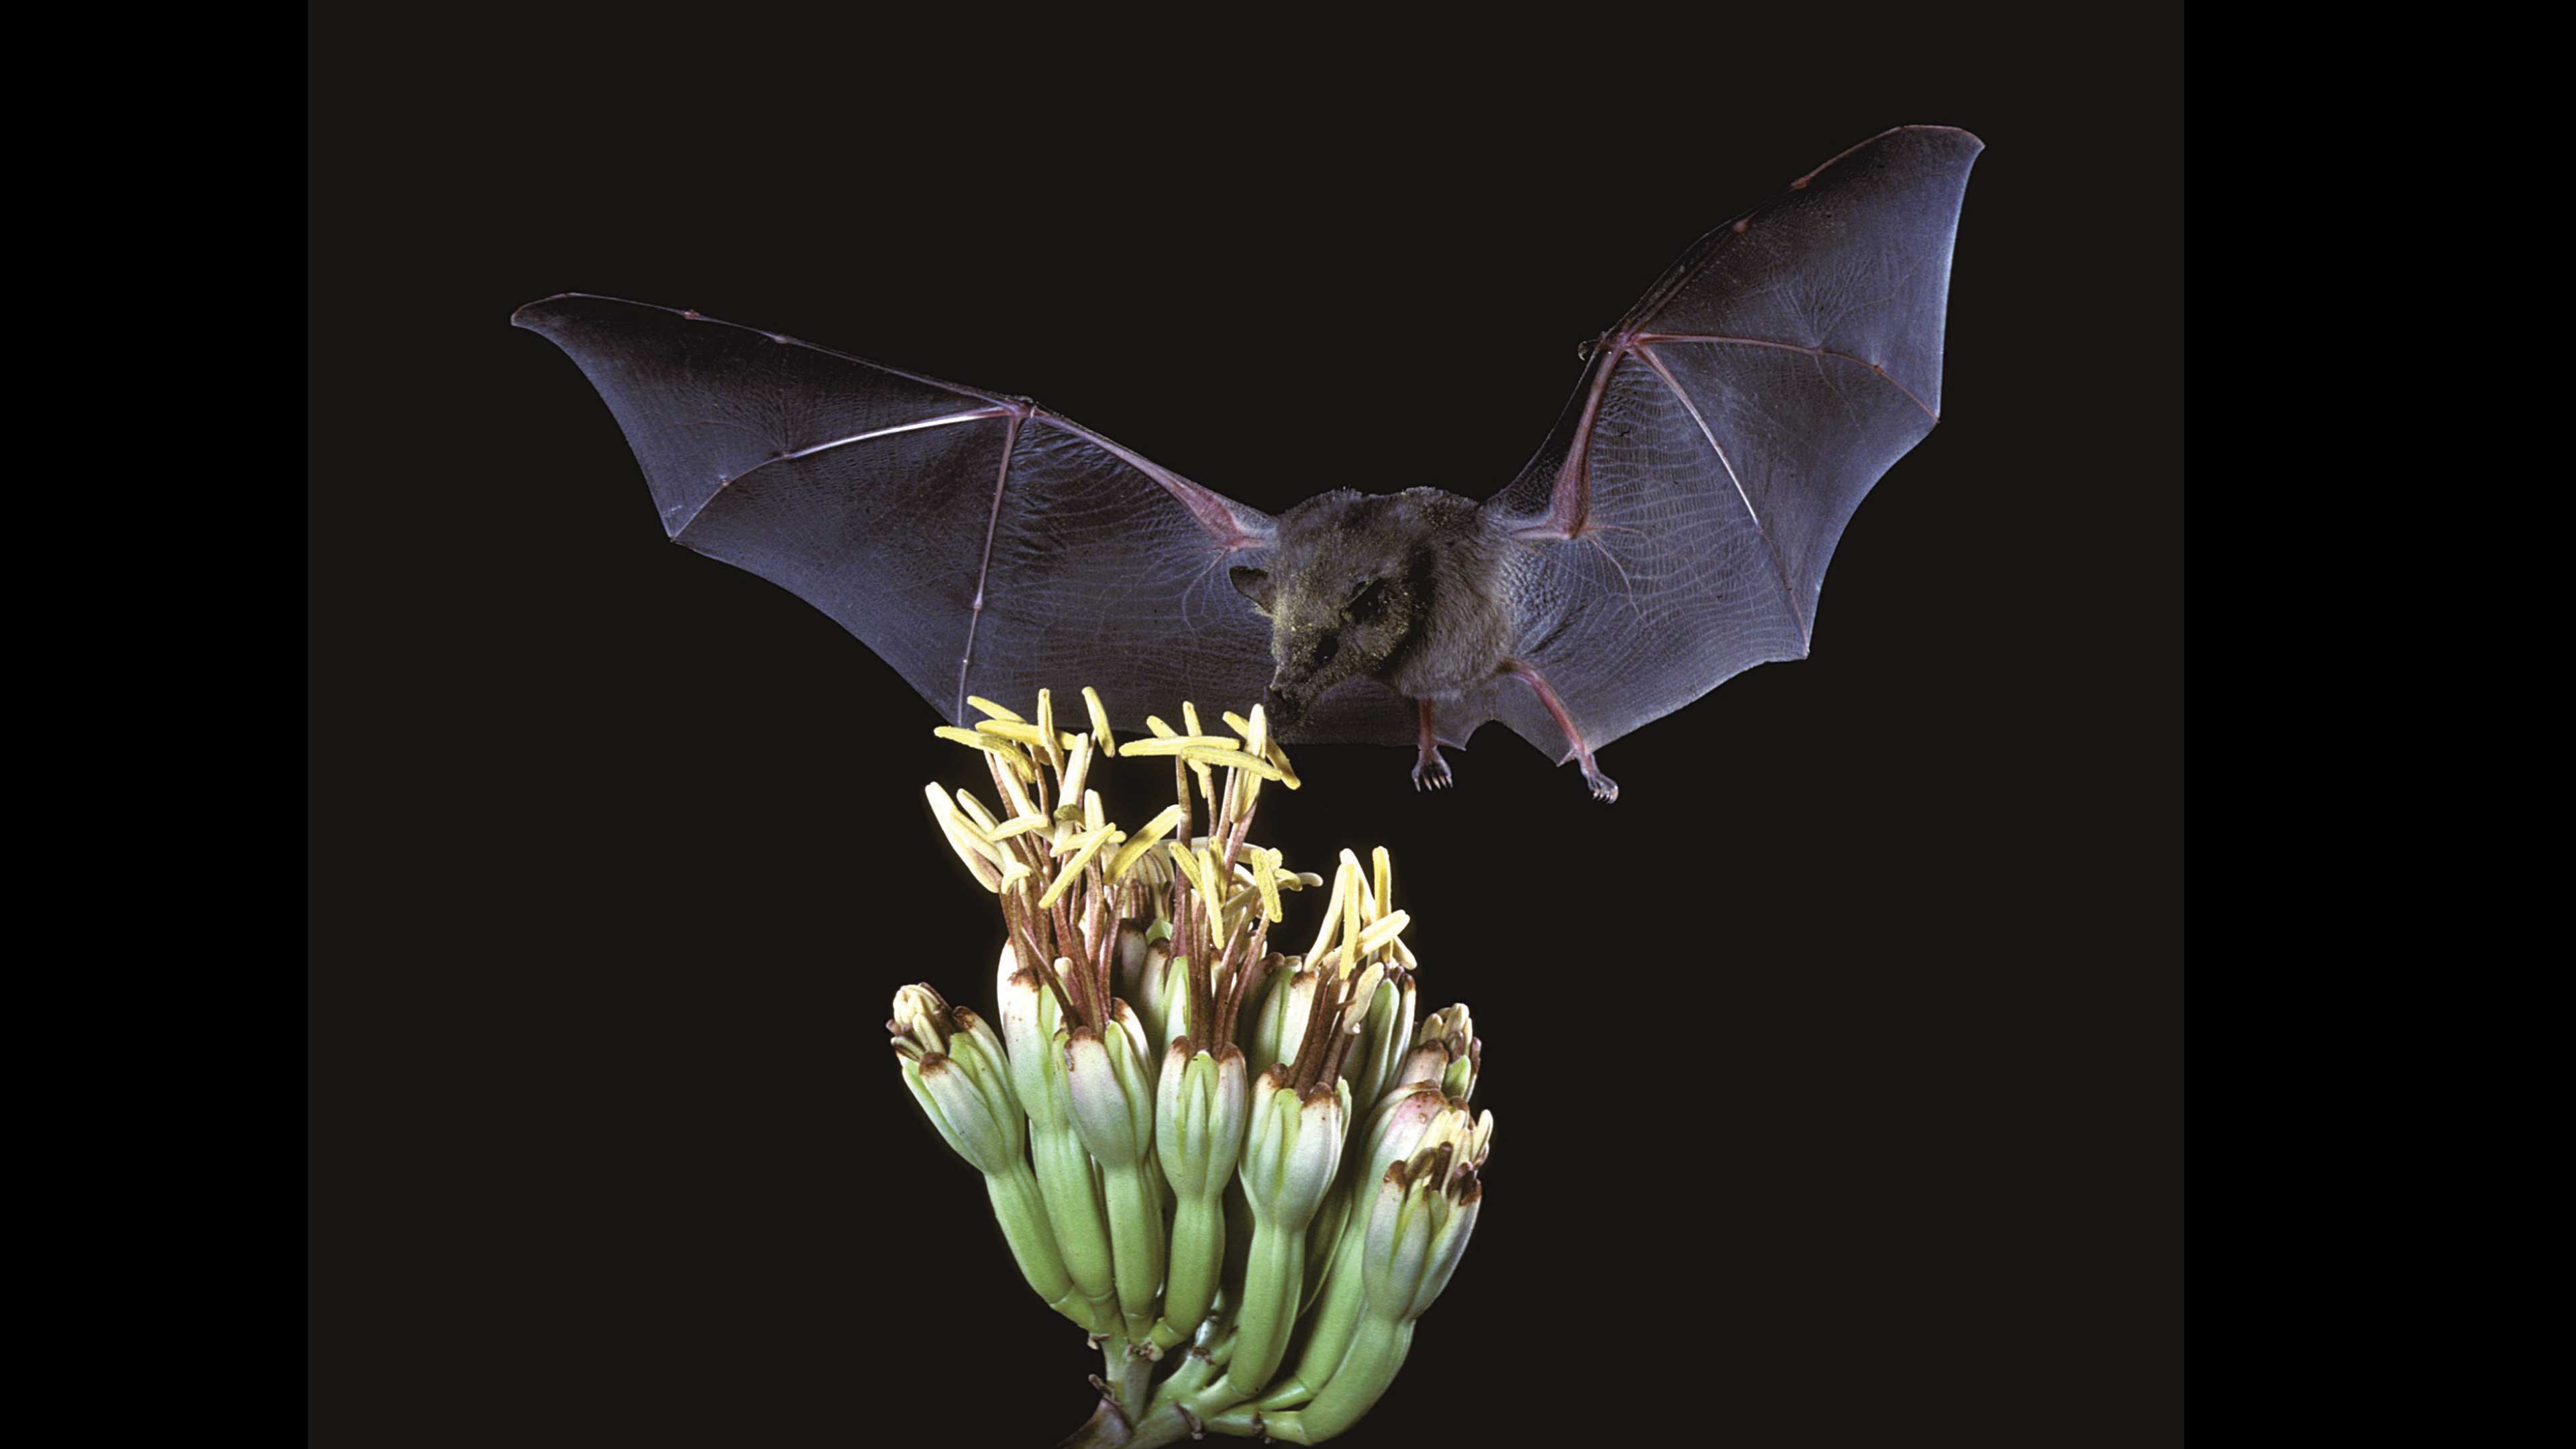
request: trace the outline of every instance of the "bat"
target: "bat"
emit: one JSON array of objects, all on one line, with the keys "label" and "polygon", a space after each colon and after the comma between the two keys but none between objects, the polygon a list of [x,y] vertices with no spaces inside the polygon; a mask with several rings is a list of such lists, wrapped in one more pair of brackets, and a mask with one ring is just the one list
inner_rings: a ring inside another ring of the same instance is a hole
[{"label": "bat", "polygon": [[1582,378],[1543,445],[1510,484],[1482,501],[1428,486],[1379,495],[1336,489],[1272,516],[1220,495],[1029,399],[957,385],[696,313],[573,293],[529,303],[511,319],[562,347],[608,403],[642,467],[670,539],[793,590],[867,643],[953,725],[967,722],[970,695],[1013,701],[1096,684],[1125,729],[1184,700],[1261,702],[1283,740],[1413,745],[1416,789],[1452,783],[1441,751],[1493,720],[1580,771],[1597,799],[1617,798],[1596,752],[1756,664],[1808,656],[1824,572],[1843,530],[1870,487],[1937,423],[1948,274],[1963,190],[1982,141],[1955,127],[1896,127],[1847,150],[1692,245],[1613,328],[1579,350]]}]

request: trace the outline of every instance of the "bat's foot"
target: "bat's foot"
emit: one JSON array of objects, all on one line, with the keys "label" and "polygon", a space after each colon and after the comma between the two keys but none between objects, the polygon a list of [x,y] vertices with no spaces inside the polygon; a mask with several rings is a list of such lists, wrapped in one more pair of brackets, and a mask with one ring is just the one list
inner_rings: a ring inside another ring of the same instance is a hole
[{"label": "bat's foot", "polygon": [[1447,789],[1453,785],[1453,777],[1445,760],[1436,747],[1423,752],[1410,775],[1417,791]]},{"label": "bat's foot", "polygon": [[1507,658],[1502,664],[1502,672],[1519,677],[1532,688],[1540,702],[1563,732],[1570,749],[1567,756],[1557,757],[1560,765],[1569,757],[1579,761],[1586,784],[1594,798],[1605,803],[1615,802],[1619,793],[1617,784],[1598,770],[1590,747],[1552,688],[1537,669],[1522,661]]}]

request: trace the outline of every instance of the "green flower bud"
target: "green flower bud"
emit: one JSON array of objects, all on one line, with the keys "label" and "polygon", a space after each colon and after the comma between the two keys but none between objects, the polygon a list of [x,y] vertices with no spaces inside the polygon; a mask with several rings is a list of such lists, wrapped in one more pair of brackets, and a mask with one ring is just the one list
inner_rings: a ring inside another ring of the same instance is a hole
[{"label": "green flower bud", "polygon": [[1362,1155],[1354,1164],[1363,1195],[1369,1195],[1390,1166],[1409,1160],[1422,1144],[1430,1129],[1450,1116],[1464,1117],[1463,1109],[1456,1107],[1435,1087],[1419,1085],[1396,1091],[1380,1106],[1357,1143]]},{"label": "green flower bud", "polygon": [[1147,942],[1137,932],[1136,965],[1131,972],[1122,962],[1120,998],[1132,1004],[1143,1030],[1146,1043],[1157,1061],[1172,1039],[1187,1032],[1182,964],[1171,955],[1167,943],[1161,941]]},{"label": "green flower bud", "polygon": [[1010,1171],[1021,1161],[1025,1146],[1025,1121],[1018,1107],[1001,1045],[989,1026],[971,1012],[951,1009],[929,985],[915,985],[898,991],[889,1028],[905,1082],[943,1139],[965,1160],[988,1175]]},{"label": "green flower bud", "polygon": [[[1318,1390],[1302,1376],[1254,1412],[1235,1410],[1214,1420],[1216,1427],[1231,1432],[1257,1431],[1288,1442],[1319,1443],[1347,1430],[1385,1394],[1409,1353],[1417,1319],[1440,1294],[1458,1264],[1482,1202],[1476,1169],[1459,1159],[1459,1141],[1428,1148],[1388,1168],[1376,1192],[1362,1249],[1365,1306],[1328,1378]],[[1463,1114],[1445,1111],[1440,1121],[1452,1132]],[[1286,1406],[1291,1397],[1304,1401],[1302,1408]]]},{"label": "green flower bud", "polygon": [[1246,1048],[1248,1070],[1257,1077],[1274,1066],[1294,1059],[1303,1040],[1309,1014],[1321,980],[1318,972],[1300,967],[1291,971],[1285,965],[1272,976]]},{"label": "green flower bud", "polygon": [[1347,1108],[1341,1090],[1319,1086],[1302,1097],[1287,1088],[1288,1067],[1278,1064],[1264,1072],[1256,1088],[1241,1172],[1245,1192],[1257,1218],[1290,1230],[1303,1230],[1334,1181],[1344,1143]]},{"label": "green flower bud", "polygon": [[1417,990],[1411,973],[1400,969],[1388,972],[1369,1000],[1362,1032],[1343,1063],[1343,1074],[1357,1103],[1376,1103],[1388,1089],[1402,1084],[1396,1076],[1409,1055]]},{"label": "green flower bud", "polygon": [[916,1062],[904,1062],[904,1077],[922,1108],[951,1148],[980,1171],[989,1174],[1007,1171],[1020,1144],[991,1110],[989,1101],[947,1057],[932,1052]]},{"label": "green flower bud", "polygon": [[927,983],[901,988],[895,997],[893,1019],[887,1023],[897,1053],[917,1060],[921,1055],[934,1052],[967,1059],[975,1068],[999,1074],[1002,1089],[1008,1092],[1008,1057],[1002,1042],[986,1019],[968,1009],[951,1006]]},{"label": "green flower bud", "polygon": [[1229,1042],[1212,1051],[1197,1049],[1184,1039],[1171,1044],[1160,1075],[1154,1119],[1156,1146],[1163,1171],[1176,1196],[1204,1197],[1220,1191],[1233,1174],[1243,1151],[1250,1094],[1244,1054]]},{"label": "green flower bud", "polygon": [[1104,1024],[1077,1026],[1064,1036],[1065,1079],[1075,1131],[1082,1145],[1099,1164],[1119,1307],[1129,1340],[1144,1343],[1156,1321],[1155,1300],[1167,1267],[1159,1187],[1153,1171],[1155,1085],[1148,1074],[1154,1060],[1146,1057],[1142,1031],[1125,1002],[1113,999]]},{"label": "green flower bud", "polygon": [[1403,1065],[1390,1075],[1389,1091],[1425,1082],[1438,1085],[1445,1095],[1463,1100],[1470,1100],[1481,1065],[1481,1041],[1473,1035],[1469,1009],[1462,1003],[1436,1012],[1422,1023]]},{"label": "green flower bud", "polygon": [[1386,1170],[1374,1203],[1363,1250],[1367,1310],[1372,1317],[1402,1321],[1418,1318],[1445,1288],[1465,1248],[1481,1204],[1481,1183],[1474,1165],[1461,1160],[1457,1143],[1442,1143]]},{"label": "green flower bud", "polygon": [[897,1052],[915,1058],[924,1053],[947,1051],[947,1038],[952,1028],[949,1018],[949,1006],[934,988],[923,983],[899,988],[893,1000],[892,1017],[886,1024]]},{"label": "green flower bud", "polygon": [[1067,1035],[1065,1078],[1074,1126],[1086,1149],[1107,1168],[1133,1165],[1154,1148],[1155,1086],[1150,1075],[1143,1031],[1125,1002],[1113,1000],[1110,1021],[1103,1027],[1078,1026]]},{"label": "green flower bud", "polygon": [[999,997],[1002,1032],[1013,1086],[1033,1128],[1042,1131],[1070,1128],[1070,1104],[1065,1092],[1061,1043],[1065,1034],[1059,1019],[1059,1003],[1034,970],[1020,969],[1005,979]]},{"label": "green flower bud", "polygon": [[1113,951],[1114,991],[1118,997],[1134,1001],[1141,995],[1141,979],[1150,943],[1143,927],[1135,922],[1121,922],[1117,928]]},{"label": "green flower bud", "polygon": [[1014,1088],[1026,1118],[1032,1161],[1044,1212],[1073,1285],[1090,1305],[1094,1329],[1104,1331],[1112,1324],[1112,1267],[1106,1210],[1092,1163],[1076,1131],[1065,1066],[1069,1034],[1060,1022],[1058,1000],[1033,969],[1018,969],[1005,979],[1000,997],[1002,1028]]},{"label": "green flower bud", "polygon": [[1287,1408],[1305,1401],[1332,1376],[1361,1321],[1364,1290],[1360,1257],[1377,1186],[1389,1167],[1407,1161],[1436,1129],[1445,1129],[1441,1140],[1453,1139],[1465,1118],[1463,1104],[1454,1104],[1435,1087],[1419,1084],[1392,1094],[1354,1139],[1354,1153],[1344,1185],[1317,1216],[1316,1241],[1326,1248],[1308,1259],[1309,1304],[1305,1345],[1294,1366],[1262,1401],[1263,1408]]},{"label": "green flower bud", "polygon": [[1176,1040],[1169,1049],[1159,1079],[1155,1124],[1157,1156],[1174,1195],[1163,1318],[1153,1331],[1152,1342],[1164,1350],[1186,1341],[1207,1316],[1221,1287],[1228,1239],[1224,1190],[1235,1174],[1245,1140],[1250,1094],[1242,1051],[1228,1042],[1211,1051],[1194,1049],[1188,1040]]}]

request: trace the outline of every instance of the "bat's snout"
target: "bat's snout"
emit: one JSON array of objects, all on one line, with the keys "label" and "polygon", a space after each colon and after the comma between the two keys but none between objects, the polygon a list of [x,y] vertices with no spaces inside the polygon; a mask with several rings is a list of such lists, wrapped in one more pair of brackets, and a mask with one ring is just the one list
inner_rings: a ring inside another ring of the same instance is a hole
[{"label": "bat's snout", "polygon": [[1273,729],[1284,730],[1292,729],[1302,722],[1307,707],[1304,699],[1284,692],[1274,685],[1264,689],[1262,704],[1266,719]]}]

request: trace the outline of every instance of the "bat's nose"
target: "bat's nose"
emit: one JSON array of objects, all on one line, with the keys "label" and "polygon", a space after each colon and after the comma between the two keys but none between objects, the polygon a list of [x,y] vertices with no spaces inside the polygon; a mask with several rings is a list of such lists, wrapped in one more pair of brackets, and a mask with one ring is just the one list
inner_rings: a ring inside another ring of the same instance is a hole
[{"label": "bat's nose", "polygon": [[1273,727],[1282,729],[1293,728],[1302,718],[1305,707],[1302,701],[1285,693],[1274,686],[1265,689],[1262,702],[1265,715]]}]

